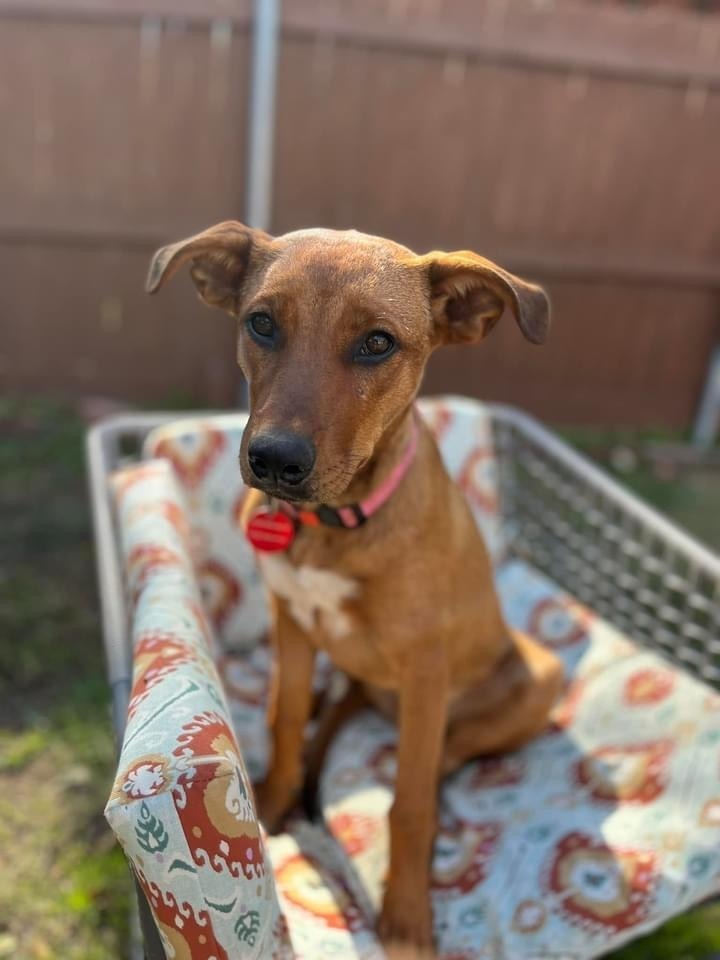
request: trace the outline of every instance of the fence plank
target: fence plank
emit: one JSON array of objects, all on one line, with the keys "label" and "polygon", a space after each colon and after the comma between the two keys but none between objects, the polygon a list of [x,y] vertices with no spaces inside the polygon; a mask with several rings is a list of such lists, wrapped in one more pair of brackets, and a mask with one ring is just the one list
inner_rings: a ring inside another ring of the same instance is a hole
[{"label": "fence plank", "polygon": [[336,36],[350,42],[396,51],[463,54],[494,62],[553,70],[578,71],[630,79],[641,82],[684,85],[690,80],[715,88],[720,84],[720,25],[711,18],[674,10],[645,11],[641,17],[633,9],[594,7],[578,2],[529,3],[525,0],[502,0],[492,3],[459,4],[451,13],[445,5],[424,16],[418,7],[406,16],[388,16],[393,5],[387,1],[374,7],[358,0],[340,5],[332,0],[297,0],[284,6],[284,28],[302,35]]},{"label": "fence plank", "polygon": [[[641,82],[686,85],[689,81],[715,90],[720,84],[720,24],[710,17],[662,7],[641,13],[621,7],[590,6],[568,0],[540,4],[514,0],[455,5],[452,16],[443,4],[404,6],[406,16],[391,15],[398,5],[391,0],[371,5],[362,0],[294,0],[283,5],[283,30],[302,35],[341,38],[347,42],[394,50],[478,57],[488,61],[552,70],[575,71],[626,78]],[[238,25],[247,26],[251,19],[251,0],[208,0],[201,4],[194,0],[0,0],[0,16],[45,16],[115,20],[124,20],[150,16],[206,24],[215,18],[227,18]]]},{"label": "fence plank", "polygon": [[61,21],[65,20],[108,23],[134,21],[149,17],[165,17],[175,21],[184,21],[205,26],[215,18],[228,19],[240,26],[247,26],[251,18],[251,0],[155,0],[0,0],[0,17],[9,18],[50,20]]}]

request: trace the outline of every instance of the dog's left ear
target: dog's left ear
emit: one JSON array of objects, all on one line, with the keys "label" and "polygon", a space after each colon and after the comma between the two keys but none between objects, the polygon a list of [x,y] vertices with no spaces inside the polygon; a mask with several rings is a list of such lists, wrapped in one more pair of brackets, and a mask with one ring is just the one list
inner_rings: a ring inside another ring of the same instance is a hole
[{"label": "dog's left ear", "polygon": [[524,336],[533,344],[542,344],[546,338],[550,322],[550,310],[548,298],[540,287],[517,277],[487,259],[468,251],[449,253],[429,253],[421,259],[428,270],[431,309],[435,325],[436,343],[443,344],[476,342],[486,337],[501,317],[506,307],[510,308]]}]

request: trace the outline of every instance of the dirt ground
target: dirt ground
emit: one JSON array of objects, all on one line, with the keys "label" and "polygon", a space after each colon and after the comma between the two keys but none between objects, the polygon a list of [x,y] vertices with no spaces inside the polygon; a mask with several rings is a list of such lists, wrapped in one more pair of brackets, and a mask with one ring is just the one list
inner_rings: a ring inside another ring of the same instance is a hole
[{"label": "dirt ground", "polygon": [[[0,401],[0,713],[0,953],[0,957],[20,960],[118,960],[127,956],[129,884],[126,866],[101,816],[114,771],[114,753],[97,610],[90,525],[85,485],[82,442],[85,424],[71,410],[46,401]],[[720,485],[715,478],[663,481],[641,472],[628,477],[633,486],[717,548],[720,544]],[[661,932],[616,954],[616,960],[703,960],[720,955],[720,907],[716,904],[670,923]]]}]

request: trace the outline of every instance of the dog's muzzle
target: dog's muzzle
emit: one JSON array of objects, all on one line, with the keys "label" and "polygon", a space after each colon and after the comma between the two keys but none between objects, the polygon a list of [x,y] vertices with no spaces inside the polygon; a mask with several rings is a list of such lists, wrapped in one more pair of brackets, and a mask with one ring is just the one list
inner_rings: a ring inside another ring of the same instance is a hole
[{"label": "dog's muzzle", "polygon": [[248,464],[258,487],[270,493],[295,493],[307,481],[313,469],[316,459],[316,451],[313,443],[303,436],[283,431],[270,431],[255,436],[248,445]]}]

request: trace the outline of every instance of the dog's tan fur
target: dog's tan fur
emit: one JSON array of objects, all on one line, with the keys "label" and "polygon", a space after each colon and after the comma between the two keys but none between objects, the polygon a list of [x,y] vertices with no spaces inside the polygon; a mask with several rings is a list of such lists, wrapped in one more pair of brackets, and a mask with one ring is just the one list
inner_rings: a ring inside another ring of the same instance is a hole
[{"label": "dog's tan fur", "polygon": [[[262,819],[272,829],[294,800],[302,783],[302,740],[312,704],[311,683],[315,653],[321,648],[357,683],[369,700],[399,723],[398,772],[391,822],[390,870],[378,929],[384,941],[427,947],[433,942],[429,887],[439,779],[476,755],[515,749],[542,730],[563,681],[559,661],[528,636],[508,628],[499,607],[487,552],[463,496],[448,476],[429,430],[421,424],[417,455],[399,490],[367,524],[355,530],[304,526],[278,567],[267,569],[273,609],[276,670],[270,716],[274,748],[270,773],[256,793]],[[318,455],[304,494],[305,504],[338,506],[360,501],[390,473],[409,441],[413,404],[428,356],[438,345],[482,340],[508,308],[529,340],[542,343],[548,326],[548,304],[543,292],[472,252],[417,254],[393,242],[353,232],[302,231],[275,238],[229,221],[156,253],[147,285],[152,292],[187,261],[202,298],[240,318],[238,361],[249,382],[251,413],[239,456],[243,477],[254,483],[247,457],[248,442],[259,432],[280,426],[312,439]],[[398,350],[380,365],[364,366],[352,362],[352,345],[378,328],[397,340]],[[259,347],[246,332],[244,318],[260,309],[273,317],[283,333],[275,350]],[[321,596],[302,600],[303,587],[325,586]]]}]

